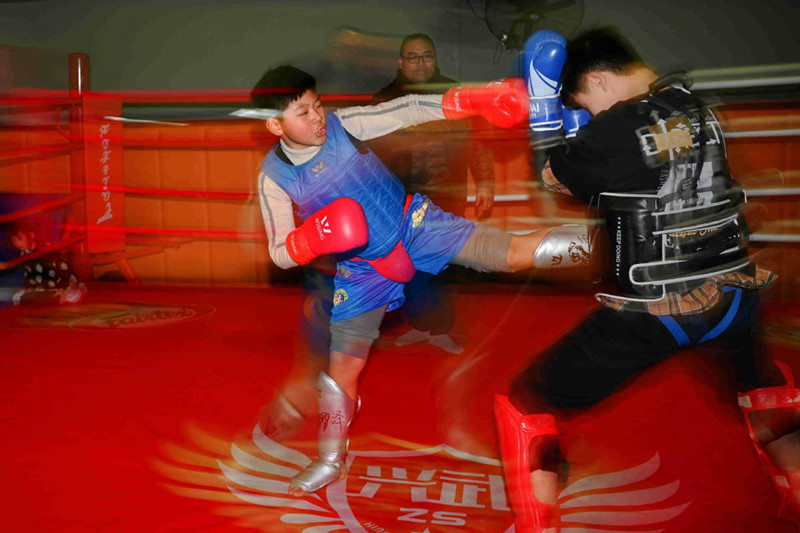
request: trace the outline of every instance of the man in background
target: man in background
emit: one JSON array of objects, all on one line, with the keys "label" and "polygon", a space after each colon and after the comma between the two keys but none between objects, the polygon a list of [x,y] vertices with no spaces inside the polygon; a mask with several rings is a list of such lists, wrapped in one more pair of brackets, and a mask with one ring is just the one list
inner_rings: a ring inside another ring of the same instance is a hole
[{"label": "man in background", "polygon": [[[466,214],[468,174],[472,175],[476,185],[476,219],[484,219],[492,213],[494,194],[494,174],[492,154],[487,147],[471,138],[471,131],[481,123],[466,119],[458,121],[429,123],[395,133],[372,142],[370,146],[393,172],[400,178],[409,194],[419,193],[427,196],[444,210],[460,216]],[[415,276],[405,287],[406,313],[411,329],[396,340],[399,346],[425,341],[449,353],[460,354],[464,348],[449,336],[454,323],[455,295],[453,289],[436,276],[418,270]],[[409,94],[442,94],[448,89],[458,85],[457,81],[442,75],[438,69],[435,45],[429,36],[422,33],[414,33],[405,37],[401,44],[396,78],[374,96],[372,103],[376,104]]]}]

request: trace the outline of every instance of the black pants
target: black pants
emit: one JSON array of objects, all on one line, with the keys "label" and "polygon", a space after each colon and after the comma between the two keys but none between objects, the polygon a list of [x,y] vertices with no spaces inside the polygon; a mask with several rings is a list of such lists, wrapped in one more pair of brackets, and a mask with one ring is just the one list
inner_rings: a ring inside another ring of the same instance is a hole
[{"label": "black pants", "polygon": [[739,387],[743,391],[761,387],[783,385],[785,381],[768,353],[758,329],[759,299],[756,291],[740,290],[740,298],[735,303],[737,291],[726,292],[721,302],[705,313],[684,317],[673,317],[685,335],[681,343],[660,318],[647,313],[618,311],[604,307],[590,315],[578,326],[540,356],[514,380],[511,386],[511,400],[525,412],[546,412],[548,407],[563,408],[580,408],[590,406],[608,396],[633,376],[668,357],[682,348],[695,345],[722,321],[730,321],[724,331],[711,342],[721,342],[735,368]]}]

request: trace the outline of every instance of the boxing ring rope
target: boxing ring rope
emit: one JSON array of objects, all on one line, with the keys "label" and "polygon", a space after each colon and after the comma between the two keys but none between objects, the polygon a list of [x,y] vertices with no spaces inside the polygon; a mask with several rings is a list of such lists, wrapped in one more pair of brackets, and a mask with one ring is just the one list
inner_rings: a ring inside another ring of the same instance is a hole
[{"label": "boxing ring rope", "polygon": [[800,136],[800,128],[793,128],[791,129],[756,131],[741,131],[726,133],[725,138],[752,138],[775,137],[779,137]]},{"label": "boxing ring rope", "polygon": [[0,215],[0,223],[4,223],[15,220],[34,215],[38,213],[59,207],[71,204],[83,199],[83,194],[74,194],[69,196],[43,203],[33,207],[21,209],[4,215]]},{"label": "boxing ring rope", "polygon": [[[6,114],[11,113],[20,115],[40,111],[49,111],[55,109],[55,127],[63,134],[58,123],[58,114],[64,109],[79,106],[81,102],[80,98],[64,96],[61,92],[53,91],[44,91],[38,90],[36,96],[14,94],[14,91],[10,91],[8,96],[0,96],[0,106]],[[15,163],[24,158],[38,159],[46,157],[55,157],[79,149],[83,146],[81,142],[66,137],[70,142],[66,144],[53,144],[31,147],[7,149],[0,151],[0,165],[7,165]]]},{"label": "boxing ring rope", "polygon": [[[17,119],[35,113],[45,113],[54,110],[56,127],[58,129],[59,113],[65,109],[71,110],[71,117],[80,117],[72,113],[73,108],[81,105],[81,99],[78,95],[79,88],[83,87],[79,65],[82,61],[89,61],[82,53],[69,56],[70,69],[69,84],[70,92],[39,89],[11,90],[0,96],[0,109],[5,117],[10,116]],[[15,164],[47,159],[73,153],[83,148],[83,143],[67,136],[67,143],[41,144],[36,146],[11,148],[0,151],[0,168],[7,168]],[[70,193],[70,187],[68,183],[63,189],[67,194],[61,197],[0,215],[0,224],[7,224],[38,216],[47,217],[66,208],[72,213],[82,213],[81,203],[85,198],[84,193]],[[49,254],[81,245],[87,239],[85,234],[59,228],[61,232],[60,237],[55,243],[49,243],[40,233],[35,236],[43,241],[34,251],[6,261],[0,261],[0,272],[14,269],[26,263],[43,257]],[[25,196],[26,192],[18,193]]]},{"label": "boxing ring rope", "polygon": [[690,77],[694,80],[691,88],[695,91],[705,91],[725,89],[756,88],[800,84],[800,63],[792,63],[776,65],[738,67],[714,69],[699,69],[689,72]]},{"label": "boxing ring rope", "polygon": [[[692,89],[703,96],[731,90],[788,87],[793,96],[797,97],[800,80],[800,63],[790,63],[790,64],[695,70],[689,74],[693,81]],[[800,135],[800,128],[790,127],[777,129],[725,131],[725,139],[758,139],[796,137]],[[744,188],[748,198],[774,198],[800,196],[800,187],[786,187],[782,188]],[[800,243],[800,234],[774,234],[757,232],[749,236],[752,242],[784,243]]]},{"label": "boxing ring rope", "polygon": [[30,261],[43,257],[53,252],[69,248],[84,241],[84,237],[79,236],[77,237],[64,239],[52,245],[44,247],[30,254],[22,255],[17,258],[2,262],[0,262],[0,271],[10,270]]},{"label": "boxing ring rope", "polygon": [[[113,249],[98,243],[94,226],[87,224],[87,207],[90,203],[85,186],[89,179],[90,154],[109,148],[95,163],[94,174],[105,171],[108,183],[110,145],[112,135],[101,129],[99,136],[85,130],[92,125],[93,114],[103,107],[89,91],[89,58],[84,54],[70,54],[66,57],[68,65],[68,90],[33,88],[8,88],[0,96],[0,117],[5,135],[17,142],[16,132],[30,132],[35,142],[54,130],[66,142],[58,143],[48,142],[27,146],[17,146],[0,151],[0,170],[4,171],[3,184],[12,186],[3,189],[4,201],[13,210],[0,216],[0,224],[11,224],[28,219],[23,227],[34,234],[35,249],[18,257],[0,262],[0,272],[10,270],[53,253],[74,249],[73,259],[77,259],[76,270],[80,277],[87,278],[87,261],[91,261],[90,254]],[[47,175],[31,188],[13,185],[23,173],[29,172],[27,164],[69,155],[67,170],[68,178],[64,183],[55,183]],[[16,204],[38,199],[40,195],[51,196],[55,194],[61,197],[19,209],[14,209]],[[61,115],[68,112],[68,131],[61,126]],[[121,175],[121,159],[115,162],[115,173]],[[53,120],[42,126],[45,116],[52,111]],[[20,141],[27,143],[29,139],[20,137]],[[55,243],[48,242],[55,236]]]},{"label": "boxing ring rope", "polygon": [[[249,193],[213,191],[207,191],[176,189],[169,189],[138,187],[127,187],[110,187],[106,189],[113,193],[117,192],[134,195],[147,196],[158,196],[187,199],[222,200],[241,202],[247,202],[256,203]],[[82,189],[90,191],[97,191],[102,189],[96,186],[83,186]]]},{"label": "boxing ring rope", "polygon": [[17,159],[32,158],[39,159],[50,156],[53,157],[69,153],[82,148],[82,143],[71,143],[69,144],[58,144],[16,149],[11,149],[0,152],[0,165],[8,164]]},{"label": "boxing ring rope", "polygon": [[[73,193],[67,197],[42,204],[37,208],[28,208],[0,216],[0,224],[84,200],[87,193],[107,192],[111,194],[165,198],[188,201],[215,201],[237,204],[255,204],[253,194],[238,192],[188,190],[169,188],[120,186],[101,187],[78,182],[73,175],[71,186]],[[188,243],[188,239],[211,240],[230,239],[238,241],[266,242],[266,235],[260,231],[252,231],[170,228],[129,227],[117,225],[92,228],[96,234],[112,234],[151,239],[164,246],[151,246],[143,250],[127,252],[127,258],[163,251],[165,246],[177,246]],[[694,88],[703,91],[711,91],[719,89],[788,86],[800,83],[800,63],[773,68],[768,75],[758,75],[758,68],[718,69],[692,72]],[[148,106],[170,104],[201,106],[205,104],[248,104],[250,91],[225,89],[214,91],[126,91],[97,94],[122,98],[123,106]],[[84,93],[88,90],[88,57],[82,62],[78,60],[76,79],[71,82],[72,90],[69,97],[57,97],[43,92],[32,95],[13,95],[0,97],[0,105],[36,109],[56,106],[56,125],[58,129],[58,113],[67,107],[73,115],[81,116]],[[262,148],[268,135],[262,134],[264,138],[226,138],[194,140],[172,140],[144,141],[121,139],[121,145],[124,150],[149,148],[227,150]],[[0,151],[0,166],[19,159],[49,157],[79,150],[87,140],[80,130],[80,140],[65,144],[18,148]],[[497,207],[528,206],[536,198],[553,196],[534,184],[526,184],[534,189],[529,193],[497,194],[494,201]],[[786,138],[800,135],[800,128],[732,131],[726,133],[726,138],[735,139],[764,138]],[[749,197],[788,197],[800,195],[800,188],[746,188]],[[63,229],[76,233],[53,247],[68,248],[84,241],[91,225],[69,223]],[[526,217],[513,219],[518,222],[541,224],[587,222],[583,219],[563,217]],[[371,100],[371,95],[322,95],[323,102],[336,104],[342,102],[363,104]],[[756,234],[750,235],[753,241],[780,243],[800,242],[800,235]],[[104,119],[119,122],[141,122],[163,125],[184,126],[188,123],[163,120],[143,120],[130,117],[105,115]],[[14,268],[32,257],[26,256],[0,264],[0,271]],[[113,261],[113,254],[97,252],[95,265]],[[136,281],[132,269],[121,264],[122,269]],[[731,76],[752,76],[747,79],[721,79]],[[467,201],[474,205],[475,195],[469,195]]]},{"label": "boxing ring rope", "polygon": [[770,197],[789,196],[800,195],[800,188],[783,188],[779,189],[746,189],[745,192],[750,197]]},{"label": "boxing ring rope", "polygon": [[[122,97],[124,104],[164,104],[173,103],[194,104],[209,103],[216,104],[223,103],[250,104],[250,91],[239,89],[217,89],[212,91],[208,90],[179,90],[149,91],[145,90],[129,91],[125,90],[112,93]],[[326,94],[319,96],[323,102],[360,102],[365,105],[371,100],[372,96],[363,94]],[[283,92],[278,89],[273,92]]]}]

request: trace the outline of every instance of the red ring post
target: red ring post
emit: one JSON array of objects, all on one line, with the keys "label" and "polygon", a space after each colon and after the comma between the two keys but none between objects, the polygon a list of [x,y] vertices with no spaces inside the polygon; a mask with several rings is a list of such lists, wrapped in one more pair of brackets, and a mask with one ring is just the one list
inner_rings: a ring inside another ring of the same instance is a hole
[{"label": "red ring post", "polygon": [[[69,93],[71,98],[79,98],[90,89],[90,77],[89,58],[87,54],[77,53],[70,53],[69,58]],[[85,180],[85,163],[83,151],[75,150],[70,153],[70,180],[73,191],[81,191]],[[88,260],[88,245],[85,237],[75,248],[73,267],[79,279],[92,279],[92,269],[91,264]],[[83,139],[83,105],[71,105],[70,110],[70,122],[69,129],[70,137],[75,140]],[[86,221],[86,201],[72,204],[68,220],[73,221]],[[85,229],[80,236],[86,237]]]}]

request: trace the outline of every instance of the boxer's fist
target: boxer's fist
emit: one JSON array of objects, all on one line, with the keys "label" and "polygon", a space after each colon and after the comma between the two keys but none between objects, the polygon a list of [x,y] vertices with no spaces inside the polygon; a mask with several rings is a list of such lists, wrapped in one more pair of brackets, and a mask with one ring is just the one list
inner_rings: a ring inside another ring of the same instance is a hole
[{"label": "boxer's fist", "polygon": [[567,56],[566,47],[566,40],[558,33],[548,30],[540,30],[529,37],[525,44],[523,51],[523,71],[530,100],[530,126],[533,131],[545,131],[556,130],[562,127],[562,106],[560,96],[560,77]]},{"label": "boxer's fist", "polygon": [[351,198],[343,197],[335,200],[312,215],[298,228],[288,234],[286,244],[289,255],[297,264],[304,265],[321,255],[346,251],[362,246],[367,243],[369,235],[367,222],[365,214],[360,204]]},{"label": "boxer's fist", "polygon": [[563,110],[563,120],[565,133],[567,138],[574,137],[577,133],[577,131],[591,119],[591,114],[583,108],[575,109],[570,109],[565,107]]},{"label": "boxer's fist", "polygon": [[491,82],[486,85],[458,87],[448,90],[443,97],[442,106],[445,116],[449,120],[455,120],[476,115],[484,118],[494,125],[505,128],[511,127],[521,122],[526,118],[528,110],[527,94],[523,80],[515,77]]}]

